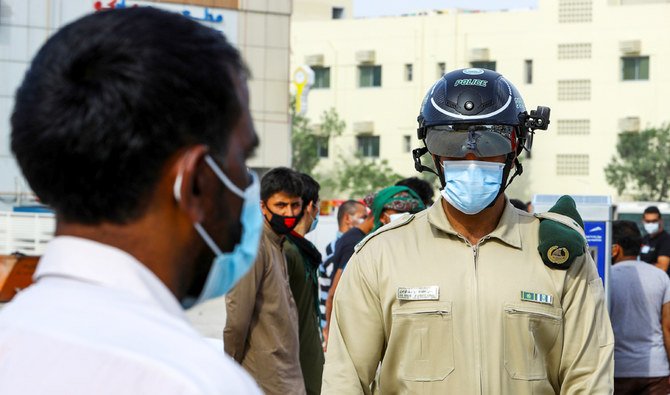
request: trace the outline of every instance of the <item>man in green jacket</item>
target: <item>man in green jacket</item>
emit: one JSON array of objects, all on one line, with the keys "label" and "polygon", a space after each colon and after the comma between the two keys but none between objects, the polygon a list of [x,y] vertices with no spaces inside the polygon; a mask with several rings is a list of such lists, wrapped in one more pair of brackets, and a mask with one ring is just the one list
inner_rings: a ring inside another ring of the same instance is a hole
[{"label": "man in green jacket", "polygon": [[313,178],[301,172],[300,176],[303,183],[303,192],[301,196],[303,203],[303,210],[302,217],[293,231],[288,234],[283,246],[286,257],[289,283],[298,311],[299,339],[300,351],[300,363],[307,395],[318,395],[321,391],[321,384],[324,361],[324,356],[320,334],[318,288],[318,268],[322,258],[317,248],[308,240],[304,236],[315,229],[318,221],[319,209],[319,185]]}]

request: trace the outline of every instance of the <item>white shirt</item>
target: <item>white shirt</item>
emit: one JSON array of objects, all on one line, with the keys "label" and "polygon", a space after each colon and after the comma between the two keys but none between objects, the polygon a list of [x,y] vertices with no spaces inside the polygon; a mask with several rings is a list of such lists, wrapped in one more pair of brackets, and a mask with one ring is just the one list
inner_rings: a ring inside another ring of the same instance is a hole
[{"label": "white shirt", "polygon": [[48,245],[35,273],[35,283],[20,293],[0,311],[0,394],[261,394],[252,378],[230,358],[207,343],[189,324],[178,301],[155,275],[133,257],[121,250],[89,240],[72,237],[57,237]]}]

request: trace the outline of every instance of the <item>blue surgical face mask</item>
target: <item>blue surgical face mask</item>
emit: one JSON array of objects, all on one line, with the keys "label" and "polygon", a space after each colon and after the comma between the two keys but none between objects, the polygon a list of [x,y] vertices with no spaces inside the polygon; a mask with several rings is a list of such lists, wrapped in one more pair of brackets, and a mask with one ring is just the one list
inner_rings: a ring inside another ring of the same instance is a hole
[{"label": "blue surgical face mask", "polygon": [[319,221],[319,216],[318,211],[316,216],[315,216],[311,225],[310,228],[307,233],[309,233],[315,230]]},{"label": "blue surgical face mask", "polygon": [[[237,187],[220,169],[216,163],[210,156],[206,156],[205,161],[229,190],[244,200],[241,212],[240,220],[242,227],[241,241],[235,245],[232,252],[223,253],[199,222],[194,224],[196,230],[215,254],[214,259],[202,291],[195,304],[224,295],[237,284],[237,283],[249,270],[253,266],[257,253],[263,226],[263,219],[260,207],[260,185],[257,175],[250,171],[252,182],[244,191]],[[181,176],[175,181],[175,197],[179,200],[178,192],[181,182]]]},{"label": "blue surgical face mask", "polygon": [[446,187],[440,192],[446,201],[461,212],[471,215],[479,213],[491,204],[498,195],[501,185],[505,163],[478,161],[462,160],[464,161],[444,161],[443,165]]}]

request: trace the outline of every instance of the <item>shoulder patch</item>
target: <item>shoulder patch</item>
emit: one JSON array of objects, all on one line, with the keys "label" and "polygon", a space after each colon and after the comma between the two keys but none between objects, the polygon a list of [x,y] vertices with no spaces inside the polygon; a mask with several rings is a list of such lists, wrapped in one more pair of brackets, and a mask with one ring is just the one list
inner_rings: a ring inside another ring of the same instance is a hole
[{"label": "shoulder patch", "polygon": [[553,269],[564,270],[569,269],[575,259],[585,253],[587,249],[587,244],[584,231],[578,223],[570,217],[557,213],[547,212],[535,214],[540,221],[538,251],[545,265]]},{"label": "shoulder patch", "polygon": [[368,241],[373,238],[384,232],[404,226],[409,223],[415,218],[415,214],[410,214],[402,217],[388,224],[381,227],[376,231],[369,234],[354,247],[354,254],[358,253],[359,250],[363,248]]}]

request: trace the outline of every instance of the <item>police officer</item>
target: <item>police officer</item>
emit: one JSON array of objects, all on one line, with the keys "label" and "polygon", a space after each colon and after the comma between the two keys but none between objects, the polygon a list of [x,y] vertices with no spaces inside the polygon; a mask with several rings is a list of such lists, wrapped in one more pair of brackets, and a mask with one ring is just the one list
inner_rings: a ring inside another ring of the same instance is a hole
[{"label": "police officer", "polygon": [[[497,72],[473,68],[448,72],[431,87],[422,104],[418,134],[427,146],[415,152],[416,168],[426,170],[419,158],[426,151],[431,154],[443,187],[440,200],[427,210],[387,224],[358,245],[336,293],[324,377],[323,394],[367,394],[378,391],[384,394],[498,394],[611,393],[613,377],[613,336],[604,303],[604,290],[592,259],[586,251],[581,221],[571,201],[559,204],[556,212],[567,211],[567,216],[550,212],[542,222],[534,216],[514,209],[504,194],[505,187],[522,171],[517,157],[523,148],[529,149],[534,129],[546,129],[550,109],[541,107],[527,114],[523,100],[513,85]],[[555,236],[577,235],[578,239],[549,240]],[[380,362],[379,378],[374,379]]]}]

